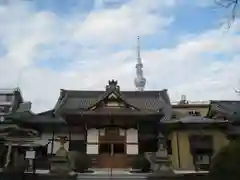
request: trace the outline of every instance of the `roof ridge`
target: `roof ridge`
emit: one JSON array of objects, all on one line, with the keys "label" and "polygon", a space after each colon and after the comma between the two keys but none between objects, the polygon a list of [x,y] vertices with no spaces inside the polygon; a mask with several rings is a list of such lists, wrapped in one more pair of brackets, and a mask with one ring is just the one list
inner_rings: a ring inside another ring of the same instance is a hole
[{"label": "roof ridge", "polygon": [[[146,90],[142,91],[130,90],[123,90],[119,91],[124,93],[127,92],[139,93],[143,93],[156,92],[156,93],[163,92],[167,91],[167,89],[166,89],[163,89],[159,90]],[[106,92],[106,90],[83,90],[85,89],[81,90],[73,90],[69,89],[71,90],[65,89],[61,89],[62,91],[69,92]]]}]

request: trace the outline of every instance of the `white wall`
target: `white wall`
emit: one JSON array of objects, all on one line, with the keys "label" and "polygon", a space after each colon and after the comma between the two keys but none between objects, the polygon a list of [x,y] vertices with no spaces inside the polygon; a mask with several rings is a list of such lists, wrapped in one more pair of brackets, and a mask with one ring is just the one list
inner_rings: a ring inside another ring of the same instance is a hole
[{"label": "white wall", "polygon": [[126,134],[126,153],[131,155],[135,155],[138,154],[138,130],[136,129],[130,128],[132,129],[127,129]]},{"label": "white wall", "polygon": [[99,151],[98,144],[87,144],[87,149],[86,150],[87,152],[85,153],[90,154],[99,154]]},{"label": "white wall", "polygon": [[98,143],[99,137],[99,130],[97,129],[88,129],[87,132],[87,145],[86,150],[87,152],[85,153],[90,154],[96,154],[100,153],[98,151],[98,144],[90,144],[93,143]]},{"label": "white wall", "polygon": [[127,154],[132,155],[137,155],[138,153],[138,144],[127,144],[126,146],[126,150]]},{"label": "white wall", "polygon": [[36,143],[42,144],[40,145],[44,145],[48,144],[47,151],[48,154],[51,154],[52,145],[51,141],[52,137],[52,133],[45,133],[41,134],[41,140],[40,140]]},{"label": "white wall", "polygon": [[132,129],[127,129],[126,134],[126,142],[129,143],[138,143],[138,130],[136,129],[130,128]]},{"label": "white wall", "polygon": [[88,129],[87,132],[87,143],[98,143],[99,133],[98,129]]}]

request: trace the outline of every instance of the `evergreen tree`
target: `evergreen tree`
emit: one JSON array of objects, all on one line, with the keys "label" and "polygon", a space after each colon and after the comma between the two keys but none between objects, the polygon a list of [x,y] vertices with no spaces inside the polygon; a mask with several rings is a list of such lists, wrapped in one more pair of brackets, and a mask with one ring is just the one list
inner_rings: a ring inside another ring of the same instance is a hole
[{"label": "evergreen tree", "polygon": [[235,140],[237,141],[232,141],[229,145],[225,147],[214,157],[211,168],[210,173],[210,179],[213,180],[240,180],[240,168],[239,170],[240,164],[240,140]]}]

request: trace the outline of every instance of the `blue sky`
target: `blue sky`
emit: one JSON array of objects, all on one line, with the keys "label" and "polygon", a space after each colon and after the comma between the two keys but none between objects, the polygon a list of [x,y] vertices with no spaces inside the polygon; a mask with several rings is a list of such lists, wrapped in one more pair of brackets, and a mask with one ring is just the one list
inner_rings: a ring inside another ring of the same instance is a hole
[{"label": "blue sky", "polygon": [[144,66],[144,74],[147,79],[146,89],[151,90],[167,88],[172,101],[178,100],[183,93],[191,100],[230,99],[240,98],[234,93],[233,88],[240,86],[237,81],[240,77],[238,70],[240,63],[240,35],[240,22],[238,18],[227,31],[224,23],[229,15],[230,11],[216,6],[210,0],[196,0],[192,1],[184,0],[65,0],[0,0],[0,88],[15,87],[19,84],[25,99],[33,102],[33,110],[38,112],[53,107],[59,94],[59,89],[63,88],[70,89],[103,89],[109,79],[117,79],[122,89],[127,90],[134,90],[134,84],[136,56],[136,36],[141,36],[141,53]]},{"label": "blue sky", "polygon": [[[178,41],[178,37],[187,34],[197,34],[203,32],[208,29],[220,26],[219,20],[225,16],[225,11],[211,4],[203,6],[198,4],[199,3],[194,4],[194,3],[189,4],[185,2],[180,2],[177,6],[169,8],[162,13],[171,16],[174,16],[174,22],[169,25],[167,30],[165,36],[162,36],[162,33],[157,31],[153,33],[146,35],[141,38],[142,46],[143,49],[156,49],[170,47],[174,47]],[[71,20],[71,17],[77,14],[81,14],[86,18],[89,14],[93,12],[97,12],[103,8],[108,9],[115,9],[119,8],[129,2],[131,0],[105,0],[97,2],[93,0],[67,0],[69,1],[61,0],[35,0],[26,3],[31,5],[33,10],[37,12],[48,11],[52,12],[62,19]],[[36,63],[37,65],[42,66],[46,68],[52,68],[55,70],[59,68],[61,70],[71,62],[71,55],[74,55],[74,52],[79,50],[84,45],[78,44],[74,44],[67,42],[62,42],[55,51],[64,51],[65,46],[73,46],[71,52],[72,53],[63,56],[61,53],[60,58],[54,51],[54,56]],[[126,48],[126,44],[113,44],[107,48],[114,51],[118,51]],[[151,13],[157,15],[160,13],[161,17],[162,9],[155,8]],[[96,4],[102,4],[100,9]],[[156,37],[160,39],[160,41],[155,41]]]},{"label": "blue sky", "polygon": [[35,0],[33,4],[34,4],[33,6],[35,7],[36,11],[51,11],[61,16],[71,16],[71,14],[79,12],[86,13],[90,12],[94,7],[94,0],[67,0],[69,1],[61,0]]},{"label": "blue sky", "polygon": [[[227,11],[222,9],[218,7],[213,4],[205,5],[205,6],[193,3],[189,4],[185,2],[180,2],[177,6],[169,8],[162,13],[171,16],[174,16],[174,22],[169,25],[167,30],[170,35],[165,37],[166,39],[162,41],[153,41],[160,33],[156,32],[143,37],[142,39],[143,47],[149,49],[169,46],[173,46],[178,36],[184,34],[192,33],[194,34],[203,32],[207,29],[219,26],[219,20],[225,17]],[[64,19],[69,19],[76,14],[80,13],[86,16],[92,12],[99,11],[96,1],[92,0],[67,0],[69,1],[61,0],[35,0],[29,4],[31,4],[37,12],[46,11],[50,11],[54,13],[58,16]],[[131,0],[104,0],[98,2],[103,4],[101,5],[107,9],[115,9],[123,6]],[[162,9],[158,10],[157,8],[151,12],[157,14],[162,12]]]}]

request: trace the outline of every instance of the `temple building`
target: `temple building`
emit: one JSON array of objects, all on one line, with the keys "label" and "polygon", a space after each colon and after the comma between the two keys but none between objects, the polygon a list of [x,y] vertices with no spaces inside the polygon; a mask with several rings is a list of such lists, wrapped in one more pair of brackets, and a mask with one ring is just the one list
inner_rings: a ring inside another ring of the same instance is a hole
[{"label": "temple building", "polygon": [[[40,153],[45,152],[45,155],[50,156],[54,155],[60,146],[59,139],[63,137],[66,139],[65,148],[69,151],[77,151],[86,153],[94,159],[94,167],[103,168],[110,168],[113,164],[117,168],[126,168],[130,166],[129,162],[132,156],[149,152],[153,152],[157,151],[157,142],[159,119],[165,119],[171,116],[171,104],[166,90],[158,91],[121,91],[117,81],[111,80],[104,91],[83,91],[61,90],[59,98],[54,109],[36,115],[30,112],[25,111],[19,114],[13,113],[11,118],[18,122],[19,129],[18,140],[21,134],[27,136],[27,141],[23,140],[17,142],[19,146],[35,146],[38,144],[46,148],[43,152],[42,148]],[[23,132],[27,129],[27,134]],[[9,133],[6,137],[11,136]]]},{"label": "temple building", "polygon": [[[171,168],[175,170],[190,170],[194,171],[209,170],[211,161],[221,148],[227,145],[230,141],[240,137],[240,101],[226,101],[192,102],[187,100],[184,95],[178,103],[171,103],[167,89],[152,91],[144,89],[146,81],[143,75],[143,67],[140,55],[139,37],[138,44],[135,85],[137,90],[131,91],[123,91],[116,80],[110,80],[101,91],[83,90],[73,90],[61,89],[59,97],[56,102],[55,106],[47,111],[36,114],[31,111],[31,103],[23,100],[21,93],[19,89],[11,90],[0,90],[0,167],[3,168],[16,161],[16,157],[21,156],[25,157],[26,152],[31,149],[35,149],[35,157],[38,162],[36,168],[43,169],[49,169],[49,159],[57,155],[60,149],[66,149],[60,153],[75,151],[80,152],[88,155],[91,159],[93,168],[109,168],[126,169],[132,167],[132,159],[136,156],[143,156],[152,164],[165,158],[158,156],[165,154],[164,147],[167,151],[166,157],[169,158]],[[166,141],[165,145],[161,142]]]},{"label": "temple building", "polygon": [[[232,140],[240,136],[239,125],[240,101],[234,101],[188,102],[184,98],[175,104],[171,103],[168,95],[167,90],[153,91],[121,91],[117,81],[110,80],[103,91],[91,91],[61,90],[56,104],[54,108],[48,111],[37,114],[32,113],[30,107],[29,103],[24,103],[19,90],[12,98],[12,107],[19,107],[10,113],[5,113],[0,125],[1,143],[1,167],[6,165],[8,150],[12,154],[9,158],[13,161],[16,153],[23,154],[30,148],[34,147],[38,158],[46,160],[50,157],[55,156],[61,145],[61,139],[64,138],[66,142],[63,147],[68,151],[77,151],[88,154],[92,160],[94,168],[131,168],[131,160],[134,156],[139,155],[145,156],[151,161],[158,149],[158,139],[159,133],[163,134],[166,140],[168,156],[171,161],[171,166],[176,170],[208,170],[212,159],[218,151]],[[47,168],[46,164],[39,168]]]}]

